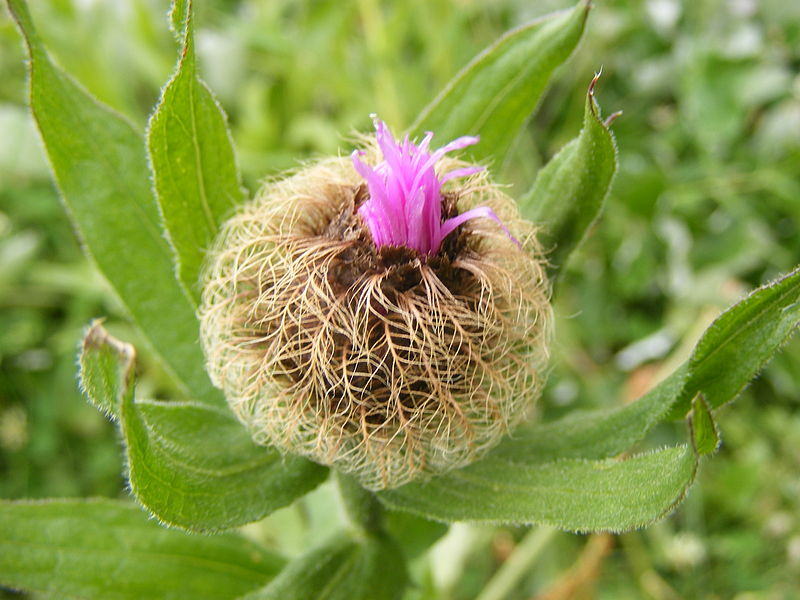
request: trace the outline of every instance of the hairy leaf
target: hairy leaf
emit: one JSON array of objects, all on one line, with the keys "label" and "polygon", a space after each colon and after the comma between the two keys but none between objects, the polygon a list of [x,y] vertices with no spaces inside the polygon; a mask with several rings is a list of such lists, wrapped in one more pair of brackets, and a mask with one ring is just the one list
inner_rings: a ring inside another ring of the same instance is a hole
[{"label": "hairy leaf", "polygon": [[193,302],[197,304],[199,295],[198,280],[205,252],[212,244],[222,220],[243,198],[230,137],[222,110],[207,87],[198,77],[195,55],[191,0],[177,0],[172,17],[179,20],[183,45],[176,73],[163,90],[161,100],[150,120],[147,141],[156,193],[164,225],[176,255],[177,275]]},{"label": "hairy leaf", "polygon": [[688,366],[690,375],[680,400],[673,410],[671,417],[682,418],[690,408],[692,400],[698,393],[702,393],[710,408],[716,408],[734,399],[792,335],[800,322],[800,267],[787,275],[754,291],[741,301],[726,311],[707,329],[691,355]]},{"label": "hairy leaf", "polygon": [[194,536],[161,527],[140,509],[127,502],[111,500],[53,500],[49,501],[0,501],[0,585],[66,600],[184,600],[222,600],[235,598],[269,582],[282,568],[284,561],[235,533],[210,537]]},{"label": "hairy leaf", "polygon": [[162,233],[157,205],[152,195],[142,136],[123,118],[98,102],[52,63],[33,25],[24,0],[7,0],[10,10],[26,40],[30,57],[30,102],[57,182],[68,210],[82,238],[85,248],[117,293],[157,353],[189,394],[197,400],[221,404],[221,394],[212,386],[204,368],[204,360],[198,344],[199,327],[193,308],[174,277],[171,251]]},{"label": "hairy leaf", "polygon": [[[132,373],[134,357],[133,347],[114,340],[98,323],[90,328],[81,359],[85,372],[102,372],[101,385],[86,387],[96,403],[119,415],[121,429],[125,440],[130,486],[137,500],[157,517],[168,524],[199,531],[213,531],[232,527],[257,520],[310,491],[325,478],[326,469],[299,457],[282,457],[276,450],[255,445],[244,428],[226,408],[191,402],[164,402],[135,400]],[[103,397],[104,393],[116,393],[117,397]]]},{"label": "hairy leaf", "polygon": [[80,369],[79,374],[81,387],[91,403],[108,417],[116,421],[120,413],[120,400],[128,389],[132,389],[133,385],[135,352],[132,346],[121,342],[108,335],[102,326],[101,321],[94,321],[89,327],[84,337],[79,358]]},{"label": "hairy leaf", "polygon": [[169,26],[175,37],[179,42],[183,41],[187,19],[192,9],[191,0],[173,0],[169,16]]},{"label": "hairy leaf", "polygon": [[[553,423],[532,425],[517,431],[482,461],[424,484],[411,484],[379,495],[389,506],[442,520],[478,520],[536,522],[573,530],[622,529],[638,526],[658,517],[681,499],[693,479],[696,463],[686,446],[679,457],[673,448],[619,462],[588,460],[615,457],[643,438],[654,425],[671,415],[683,416],[686,410],[681,403],[694,400],[691,423],[693,448],[700,455],[713,452],[720,442],[710,409],[734,398],[777,349],[790,337],[800,320],[800,269],[772,283],[759,289],[721,315],[707,331],[687,362],[637,402],[618,408],[574,413]],[[613,517],[613,503],[605,505],[606,498],[597,490],[613,490],[620,497],[650,500],[637,505],[642,512],[634,519],[635,509]],[[562,501],[560,485],[568,488],[577,505]],[[713,393],[716,401],[707,403],[700,394]],[[592,522],[586,508],[597,511],[597,520]]]},{"label": "hairy leaf", "polygon": [[392,540],[371,536],[356,540],[342,533],[334,539],[291,562],[266,588],[247,595],[241,600],[307,600],[311,598],[318,600],[400,600],[407,582],[407,577],[404,558]]},{"label": "hairy leaf", "polygon": [[522,214],[540,227],[539,238],[548,258],[548,268],[551,278],[562,269],[572,251],[577,247],[600,214],[617,168],[616,146],[607,121],[602,121],[594,95],[594,89],[598,76],[591,83],[586,99],[584,124],[579,136],[567,144],[539,173],[531,190],[520,201]]},{"label": "hairy leaf", "polygon": [[499,447],[492,451],[492,456],[532,465],[545,463],[567,458],[599,459],[613,457],[623,452],[642,439],[657,423],[661,421],[682,392],[686,377],[686,368],[681,367],[637,401],[627,405],[614,408],[588,411],[576,411],[552,423],[529,425],[515,432],[501,443]]},{"label": "hairy leaf", "polygon": [[626,406],[590,411],[577,411],[555,422],[529,425],[516,431],[491,453],[496,456],[532,464],[538,464],[564,458],[603,458],[615,456],[642,439],[659,422],[668,417],[682,418],[686,412],[685,406],[699,393],[715,393],[716,403],[703,403],[711,408],[732,400],[791,335],[800,321],[800,269],[757,290],[722,314],[708,329],[687,362],[639,400]]},{"label": "hairy leaf", "polygon": [[411,128],[411,134],[420,135],[426,131],[433,131],[439,140],[446,141],[464,135],[481,135],[481,143],[464,152],[474,160],[491,160],[500,166],[516,136],[537,105],[555,68],[565,61],[581,39],[589,9],[589,1],[582,1],[572,9],[544,17],[509,32],[475,58],[454,77],[437,97],[423,111]]},{"label": "hairy leaf", "polygon": [[159,518],[169,524],[197,531],[213,531],[237,526],[260,519],[310,491],[326,478],[327,469],[297,456],[282,456],[274,449],[255,445],[242,425],[225,410],[188,402],[127,401],[123,404],[123,427],[126,440],[131,487],[138,500]]},{"label": "hairy leaf", "polygon": [[622,531],[644,526],[662,517],[681,501],[695,476],[697,460],[691,447],[682,445],[635,456],[626,460],[597,460],[568,459],[536,465],[490,456],[467,467],[433,479],[425,483],[414,483],[379,493],[381,500],[391,507],[442,521],[463,521],[517,523],[536,523],[573,531]]}]

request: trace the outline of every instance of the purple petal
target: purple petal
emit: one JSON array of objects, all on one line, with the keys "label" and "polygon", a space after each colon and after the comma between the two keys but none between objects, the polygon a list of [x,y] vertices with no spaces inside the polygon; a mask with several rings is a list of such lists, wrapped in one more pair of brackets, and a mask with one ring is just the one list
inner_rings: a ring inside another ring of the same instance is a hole
[{"label": "purple petal", "polygon": [[478,144],[480,140],[480,136],[462,136],[450,142],[438,150],[436,152],[442,152],[442,154],[448,153],[454,150],[462,149],[469,146]]},{"label": "purple petal", "polygon": [[445,174],[440,180],[441,184],[455,178],[463,177],[477,173],[483,171],[486,167],[478,166],[473,167],[466,167],[458,169],[453,170]]},{"label": "purple petal", "polygon": [[443,183],[455,178],[467,176],[481,171],[483,167],[465,167],[453,170],[440,177],[435,172],[436,163],[448,153],[478,143],[479,137],[463,136],[432,152],[428,150],[434,134],[428,131],[418,146],[406,136],[398,143],[385,123],[374,117],[377,144],[383,155],[383,161],[371,168],[361,160],[362,152],[353,152],[352,159],[354,169],[367,183],[369,197],[359,208],[358,212],[369,229],[377,247],[388,245],[404,245],[426,255],[437,253],[444,237],[467,220],[480,217],[488,217],[498,222],[508,236],[518,244],[490,208],[481,207],[442,222],[442,198],[440,190]]},{"label": "purple petal", "polygon": [[472,219],[479,218],[489,218],[493,220],[498,224],[508,237],[512,241],[520,248],[522,244],[514,237],[491,208],[483,206],[475,208],[447,220],[442,225],[441,231],[443,239],[452,232],[460,225]]}]

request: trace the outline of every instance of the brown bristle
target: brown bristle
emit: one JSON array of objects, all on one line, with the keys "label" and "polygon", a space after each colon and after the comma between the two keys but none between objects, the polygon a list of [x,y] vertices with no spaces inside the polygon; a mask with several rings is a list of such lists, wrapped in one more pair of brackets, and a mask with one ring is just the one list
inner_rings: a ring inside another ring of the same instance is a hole
[{"label": "brown bristle", "polygon": [[377,249],[356,210],[367,193],[347,161],[333,160],[314,165],[285,180],[267,185],[262,195],[226,224],[207,265],[201,310],[202,338],[213,381],[223,389],[236,415],[249,426],[255,441],[307,456],[357,476],[365,487],[380,489],[400,485],[424,474],[440,472],[474,461],[525,415],[541,385],[551,319],[546,285],[530,225],[519,218],[512,201],[478,174],[459,190],[445,193],[442,208],[446,218],[478,203],[491,206],[524,244],[521,251],[492,222],[471,221],[446,238],[438,254],[428,257],[402,246]]}]

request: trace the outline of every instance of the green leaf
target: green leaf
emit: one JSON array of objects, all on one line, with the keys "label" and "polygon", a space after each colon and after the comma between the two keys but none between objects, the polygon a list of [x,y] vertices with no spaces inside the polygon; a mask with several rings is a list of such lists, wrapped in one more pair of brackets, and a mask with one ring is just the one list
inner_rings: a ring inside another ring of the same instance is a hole
[{"label": "green leaf", "polygon": [[157,517],[168,524],[196,531],[214,531],[237,526],[258,520],[309,492],[326,478],[326,468],[296,456],[282,456],[274,449],[255,445],[242,425],[226,410],[188,402],[133,401],[129,398],[122,406],[123,430],[127,445],[130,485],[137,499]]},{"label": "green leaf", "polygon": [[702,395],[698,394],[693,401],[692,406],[692,412],[689,420],[694,448],[699,455],[704,455],[713,453],[718,449],[720,442],[720,436],[710,410]]},{"label": "green leaf", "polygon": [[555,68],[567,59],[581,38],[590,6],[589,1],[582,1],[572,9],[544,17],[509,32],[475,58],[454,77],[430,105],[426,107],[410,129],[413,135],[420,135],[426,131],[434,131],[438,140],[447,141],[463,135],[481,135],[481,143],[463,152],[476,161],[490,160],[501,166],[509,149],[524,124],[536,107]]},{"label": "green leaf", "polygon": [[227,534],[210,537],[193,536],[161,527],[138,508],[125,501],[101,500],[0,501],[0,585],[66,600],[185,600],[222,600],[235,598],[268,583],[282,568],[284,561],[237,534]]},{"label": "green leaf", "polygon": [[205,251],[212,245],[222,221],[243,199],[231,141],[223,111],[205,84],[198,78],[194,42],[191,0],[177,0],[172,16],[180,21],[183,45],[176,73],[163,90],[161,100],[150,120],[147,140],[156,193],[164,225],[176,256],[177,275],[193,302],[197,304],[199,295],[198,282]]},{"label": "green leaf", "polygon": [[691,406],[692,400],[698,393],[702,393],[709,407],[713,409],[733,400],[794,333],[800,321],[800,267],[787,275],[754,291],[741,301],[723,313],[705,332],[693,352],[688,365],[690,375],[680,400],[669,416],[683,418]]},{"label": "green leaf", "polygon": [[164,523],[196,531],[213,531],[233,527],[257,520],[303,495],[318,485],[326,476],[327,469],[299,457],[292,456],[282,457],[276,450],[255,445],[242,424],[235,420],[227,408],[192,402],[166,402],[135,400],[132,374],[135,356],[133,348],[114,339],[96,322],[89,330],[80,363],[87,365],[87,372],[101,374],[92,378],[91,392],[94,403],[117,415],[125,441],[130,486],[137,500]]},{"label": "green leaf", "polygon": [[187,1],[181,0],[173,0],[169,16],[169,23],[170,29],[173,33],[178,41],[181,42],[186,30],[187,19],[191,12],[191,0]]},{"label": "green leaf", "polygon": [[132,389],[133,385],[135,352],[132,346],[121,342],[108,335],[102,326],[102,321],[96,320],[89,327],[83,339],[79,361],[80,386],[92,404],[107,416],[115,421],[119,419],[120,409],[120,400],[128,389]]},{"label": "green leaf", "polygon": [[[638,525],[634,522],[608,520],[601,528],[602,512],[611,512],[591,499],[598,485],[623,485],[616,491],[627,498],[645,495],[658,501],[641,507],[641,524],[658,517],[658,506],[668,510],[671,500],[678,502],[693,479],[695,466],[686,455],[671,481],[668,475],[678,459],[667,450],[644,456],[651,471],[632,486],[628,475],[605,479],[606,473],[594,471],[595,465],[612,463],[621,475],[631,460],[620,462],[587,462],[581,459],[604,459],[622,453],[644,437],[657,423],[670,416],[685,416],[686,410],[681,404],[694,401],[691,423],[691,440],[698,455],[713,453],[720,439],[709,408],[731,401],[795,330],[800,319],[800,269],[783,278],[756,291],[721,315],[704,335],[688,361],[636,403],[611,409],[578,412],[552,423],[531,425],[513,433],[483,461],[425,484],[413,484],[379,495],[390,506],[443,520],[486,520],[536,522],[568,529],[623,529]],[[571,496],[598,510],[598,520],[594,522],[576,506],[558,502],[559,485],[571,486]],[[698,393],[713,394],[714,401],[707,403]],[[440,493],[439,507],[433,499]],[[636,471],[637,477],[647,471]]]},{"label": "green leaf", "polygon": [[334,539],[291,562],[266,588],[245,596],[242,600],[361,600],[400,600],[408,580],[403,556],[392,541],[381,537],[368,537],[357,540],[342,533]]},{"label": "green leaf", "polygon": [[212,386],[204,368],[204,360],[198,343],[199,327],[193,308],[174,278],[171,251],[162,233],[157,205],[152,194],[142,136],[123,118],[98,102],[52,63],[33,25],[27,6],[23,0],[7,0],[9,8],[27,43],[30,57],[30,103],[62,196],[87,250],[130,312],[133,318],[186,392],[197,400],[222,404],[221,394]]},{"label": "green leaf", "polygon": [[528,425],[514,432],[491,452],[491,456],[520,463],[534,465],[552,462],[562,459],[596,459],[613,457],[627,450],[634,444],[643,439],[648,432],[663,419],[682,392],[686,377],[686,368],[682,366],[637,401],[620,407],[588,411],[576,411],[556,421],[549,423]]},{"label": "green leaf", "polygon": [[667,514],[681,501],[695,477],[697,459],[691,447],[682,445],[635,456],[625,460],[594,460],[567,459],[538,465],[532,465],[490,456],[463,469],[432,479],[425,483],[412,483],[393,490],[380,492],[379,496],[388,506],[442,521],[460,521],[518,523],[535,523],[572,531],[623,531],[647,525]]},{"label": "green leaf", "polygon": [[[689,446],[671,448],[621,461],[605,460],[629,449],[659,422],[676,413],[683,417],[687,409],[674,407],[697,396],[690,424],[692,444],[698,455],[712,453],[720,441],[709,409],[734,398],[754,375],[795,330],[800,319],[800,269],[756,291],[721,315],[708,329],[688,361],[636,403],[611,409],[578,412],[552,423],[531,425],[515,432],[484,459],[465,468],[424,483],[414,483],[378,494],[389,507],[444,521],[463,520],[539,523],[572,530],[622,530],[647,524],[670,510],[683,496],[693,480],[696,467],[695,451]],[[712,393],[716,401],[707,403],[697,393]]]},{"label": "green leaf", "polygon": [[687,410],[682,403],[689,403],[698,392],[716,392],[716,406],[733,399],[766,362],[794,332],[800,319],[800,269],[759,289],[721,315],[706,332],[688,361],[639,400],[626,406],[590,411],[577,411],[555,422],[529,425],[514,432],[492,454],[502,457],[535,464],[566,458],[606,458],[621,453],[640,440],[659,422],[666,418],[683,418]]},{"label": "green leaf", "polygon": [[599,75],[593,79],[587,94],[583,127],[578,137],[567,144],[539,173],[532,188],[519,202],[523,216],[540,227],[539,240],[546,252],[549,264],[548,270],[552,277],[562,269],[572,251],[578,246],[600,214],[617,168],[616,147],[609,126],[616,113],[603,122],[594,95],[594,88]]}]

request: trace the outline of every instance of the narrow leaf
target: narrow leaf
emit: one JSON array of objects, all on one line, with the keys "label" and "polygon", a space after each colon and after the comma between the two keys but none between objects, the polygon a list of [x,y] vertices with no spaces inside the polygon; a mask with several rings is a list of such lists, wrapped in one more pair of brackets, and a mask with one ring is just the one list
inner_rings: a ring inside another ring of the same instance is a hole
[{"label": "narrow leaf", "polygon": [[195,53],[191,0],[177,0],[173,10],[174,26],[180,26],[182,47],[176,73],[163,90],[161,100],[150,121],[147,140],[156,193],[166,231],[175,253],[178,277],[195,305],[199,297],[198,281],[205,251],[210,247],[224,218],[243,198],[231,142],[224,114],[207,87],[198,77]]},{"label": "narrow leaf", "polygon": [[215,531],[233,527],[258,520],[309,492],[326,478],[327,469],[297,456],[282,456],[274,449],[255,445],[241,423],[235,420],[227,410],[189,402],[134,401],[129,398],[123,402],[122,413],[123,430],[127,445],[130,485],[137,499],[158,518],[168,524],[196,531]]},{"label": "narrow leaf", "polygon": [[402,597],[407,581],[407,577],[404,558],[393,542],[385,538],[371,537],[355,540],[342,533],[338,537],[291,562],[266,588],[247,595],[241,600],[307,600],[311,598],[318,600],[398,600]]},{"label": "narrow leaf", "polygon": [[425,483],[414,483],[379,493],[381,500],[391,507],[442,521],[463,521],[543,524],[571,531],[623,531],[647,525],[664,516],[680,502],[694,479],[696,468],[696,457],[691,447],[682,445],[632,457],[626,460],[602,460],[596,461],[567,459],[539,465],[529,465],[491,456],[465,468],[433,479]]},{"label": "narrow leaf", "polygon": [[704,402],[701,406],[714,407],[733,399],[774,353],[794,332],[800,319],[800,269],[759,289],[721,315],[706,332],[687,362],[639,400],[626,406],[600,410],[575,412],[555,422],[529,425],[516,431],[492,452],[493,456],[530,464],[539,464],[563,458],[603,458],[615,456],[642,439],[652,427],[665,418],[683,418],[693,397],[700,393],[714,393],[714,404]]},{"label": "narrow leaf", "polygon": [[613,457],[627,450],[642,439],[658,423],[662,420],[682,392],[686,377],[686,369],[683,367],[677,370],[637,401],[624,406],[592,411],[576,411],[554,422],[529,425],[514,432],[492,451],[491,456],[526,464],[535,465],[567,458],[599,459]]},{"label": "narrow leaf", "polygon": [[[698,392],[716,392],[716,406],[733,399],[770,357],[791,336],[800,320],[800,269],[756,291],[721,315],[709,328],[687,362],[639,400],[626,406],[590,411],[577,411],[555,422],[529,425],[513,433],[491,454],[533,464],[564,458],[607,458],[623,452],[642,439],[651,428],[665,418],[681,418],[686,415],[687,406]],[[695,369],[689,377],[690,368]]]},{"label": "narrow leaf", "polygon": [[594,95],[594,89],[598,76],[594,77],[587,94],[583,128],[577,138],[568,143],[539,173],[531,190],[519,201],[523,215],[540,227],[539,239],[547,254],[551,278],[561,270],[572,252],[581,242],[601,211],[617,168],[616,146],[609,128],[610,119],[602,121]]},{"label": "narrow leaf", "polygon": [[491,160],[498,165],[502,164],[509,149],[520,130],[536,107],[554,70],[567,59],[581,38],[590,6],[589,1],[583,1],[570,10],[550,15],[510,31],[476,57],[452,79],[445,88],[421,114],[411,128],[412,135],[420,135],[427,131],[434,131],[438,139],[445,141],[464,135],[480,135],[481,143],[464,152],[476,161]]},{"label": "narrow leaf", "polygon": [[188,394],[201,401],[222,403],[221,394],[212,386],[204,368],[204,360],[198,342],[199,326],[192,307],[174,278],[171,251],[161,231],[157,204],[152,195],[142,136],[123,118],[98,102],[52,63],[33,25],[27,6],[23,0],[7,0],[9,8],[27,43],[30,59],[30,103],[64,201],[88,252],[128,309],[132,317]]},{"label": "narrow leaf", "polygon": [[110,500],[54,500],[44,501],[0,502],[0,585],[66,600],[157,600],[223,600],[235,598],[268,583],[282,568],[283,560],[235,533],[209,537],[191,536],[161,527],[138,508],[126,502]]},{"label": "narrow leaf", "polygon": [[719,446],[720,440],[720,436],[710,410],[702,395],[698,394],[693,401],[692,406],[692,411],[689,422],[695,451],[700,455],[710,454],[716,451]]},{"label": "narrow leaf", "polygon": [[681,418],[686,415],[696,394],[702,393],[710,408],[716,408],[734,399],[795,332],[800,321],[800,267],[787,275],[754,291],[744,299],[726,311],[706,330],[689,359],[690,376],[680,400],[670,415],[676,418]]},{"label": "narrow leaf", "polygon": [[184,35],[187,18],[191,10],[191,2],[182,0],[173,0],[169,16],[169,25],[171,30],[179,42],[182,42]]},{"label": "narrow leaf", "polygon": [[81,362],[87,364],[88,372],[100,374],[88,379],[94,403],[117,415],[125,442],[130,485],[137,500],[163,522],[191,530],[212,531],[233,527],[257,520],[310,491],[325,478],[326,469],[299,457],[282,457],[276,450],[255,445],[244,428],[226,408],[191,402],[164,402],[135,400],[132,374],[135,356],[133,348],[116,340],[105,332],[98,322],[90,328]]},{"label": "narrow leaf", "polygon": [[79,360],[80,370],[79,374],[81,387],[91,403],[108,417],[115,421],[119,419],[121,398],[133,385],[135,351],[132,346],[121,342],[108,335],[99,320],[93,322],[88,329],[83,340]]}]

